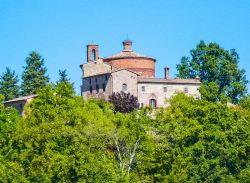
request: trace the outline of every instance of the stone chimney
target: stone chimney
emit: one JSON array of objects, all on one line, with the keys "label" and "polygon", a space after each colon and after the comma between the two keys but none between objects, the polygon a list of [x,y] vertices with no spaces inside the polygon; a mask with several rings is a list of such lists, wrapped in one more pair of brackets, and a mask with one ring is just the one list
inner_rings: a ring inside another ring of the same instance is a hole
[{"label": "stone chimney", "polygon": [[96,44],[88,44],[87,47],[87,62],[95,61],[98,60],[99,56],[99,46]]},{"label": "stone chimney", "polygon": [[200,77],[198,76],[196,76],[195,79],[196,81],[200,81]]},{"label": "stone chimney", "polygon": [[169,72],[170,68],[166,66],[164,69],[165,73],[164,71],[165,75],[165,79],[169,79]]},{"label": "stone chimney", "polygon": [[128,40],[124,40],[123,43],[123,51],[127,52],[131,52],[132,50],[132,41]]}]

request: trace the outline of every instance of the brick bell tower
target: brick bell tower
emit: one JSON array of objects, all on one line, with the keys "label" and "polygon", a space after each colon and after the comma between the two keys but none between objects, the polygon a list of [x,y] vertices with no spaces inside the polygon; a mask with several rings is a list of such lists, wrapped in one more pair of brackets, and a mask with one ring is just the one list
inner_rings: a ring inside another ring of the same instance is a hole
[{"label": "brick bell tower", "polygon": [[98,60],[99,56],[99,52],[98,48],[99,50],[99,45],[95,44],[88,44],[87,47],[87,62],[90,62]]}]

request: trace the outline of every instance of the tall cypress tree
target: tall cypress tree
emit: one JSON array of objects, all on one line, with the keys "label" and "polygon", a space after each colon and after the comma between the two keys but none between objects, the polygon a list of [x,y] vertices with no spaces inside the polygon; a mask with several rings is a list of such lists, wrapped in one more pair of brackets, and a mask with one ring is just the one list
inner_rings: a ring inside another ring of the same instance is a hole
[{"label": "tall cypress tree", "polygon": [[68,78],[68,76],[66,72],[66,68],[65,70],[59,70],[59,79],[57,83],[59,83],[70,82],[70,78]]},{"label": "tall cypress tree", "polygon": [[21,89],[22,95],[27,95],[34,94],[40,89],[47,85],[49,81],[49,79],[48,75],[46,75],[47,70],[45,66],[44,65],[44,59],[37,53],[33,51],[29,55],[26,59],[26,65],[22,74],[22,80]]},{"label": "tall cypress tree", "polygon": [[7,67],[5,72],[0,76],[0,95],[1,93],[4,97],[4,100],[9,100],[15,98],[19,96],[18,76],[15,73],[15,71],[11,71],[11,69]]},{"label": "tall cypress tree", "polygon": [[59,80],[57,81],[57,85],[64,85],[68,87],[65,88],[66,90],[69,89],[69,91],[74,91],[74,83],[70,82],[70,79],[67,74],[66,70],[59,70]]}]

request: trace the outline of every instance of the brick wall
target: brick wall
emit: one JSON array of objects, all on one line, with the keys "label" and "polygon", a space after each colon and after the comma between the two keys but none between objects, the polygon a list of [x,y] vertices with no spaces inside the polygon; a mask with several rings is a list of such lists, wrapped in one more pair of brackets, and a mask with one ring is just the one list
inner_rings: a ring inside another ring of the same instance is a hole
[{"label": "brick wall", "polygon": [[118,68],[125,68],[138,73],[139,74],[140,74],[144,77],[148,77],[152,78],[155,77],[155,64],[154,60],[150,59],[142,58],[122,58],[118,59],[104,60],[104,62],[106,62],[111,65]]}]

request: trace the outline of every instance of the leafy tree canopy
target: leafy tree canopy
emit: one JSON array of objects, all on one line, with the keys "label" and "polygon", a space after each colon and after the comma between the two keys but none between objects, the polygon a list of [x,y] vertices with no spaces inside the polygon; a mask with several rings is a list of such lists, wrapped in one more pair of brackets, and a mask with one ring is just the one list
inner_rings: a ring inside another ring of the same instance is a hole
[{"label": "leafy tree canopy", "polygon": [[230,108],[225,105],[218,103],[214,103],[202,100],[196,100],[183,94],[179,94],[170,99],[170,107],[161,110],[157,115],[155,123],[157,130],[155,134],[155,139],[157,139],[155,153],[155,164],[149,172],[152,172],[155,181],[164,182],[249,182],[249,165],[250,115],[249,111],[236,108]]},{"label": "leafy tree canopy", "polygon": [[10,68],[6,68],[6,70],[0,77],[0,95],[1,93],[4,97],[4,100],[9,100],[15,98],[17,98],[19,95],[18,77],[15,73],[15,71],[11,71],[11,69]]},{"label": "leafy tree canopy", "polygon": [[69,85],[65,83],[54,85],[49,85],[40,90],[37,97],[25,108],[25,116],[18,120],[17,112],[11,113],[9,108],[0,107],[0,181],[5,182],[136,182],[249,182],[249,172],[250,110],[239,106],[229,107],[223,104],[201,100],[197,100],[182,93],[176,95],[169,100],[170,106],[166,108],[160,109],[152,114],[146,108],[129,113],[114,113],[111,103],[93,99],[86,101],[76,95]]},{"label": "leafy tree canopy", "polygon": [[[190,51],[191,57],[182,57],[181,62],[177,67],[178,72],[177,76],[181,78],[194,78],[199,75],[201,82],[205,85],[201,92],[204,99],[215,101],[215,100],[224,101],[225,99],[229,100],[234,103],[238,103],[240,98],[246,94],[247,90],[246,84],[249,82],[246,79],[245,72],[243,69],[239,69],[238,65],[239,61],[239,57],[236,51],[233,49],[229,51],[222,48],[216,43],[211,43],[207,44],[202,40],[196,47]],[[209,84],[212,85],[212,89],[208,89]],[[211,91],[211,94],[208,93]]]},{"label": "leafy tree canopy", "polygon": [[49,81],[49,79],[48,75],[46,75],[47,70],[45,66],[44,65],[44,59],[37,53],[33,51],[29,55],[26,59],[26,66],[24,66],[24,70],[22,74],[22,80],[21,89],[22,95],[28,95],[37,93],[37,91],[41,89],[47,85]]}]

